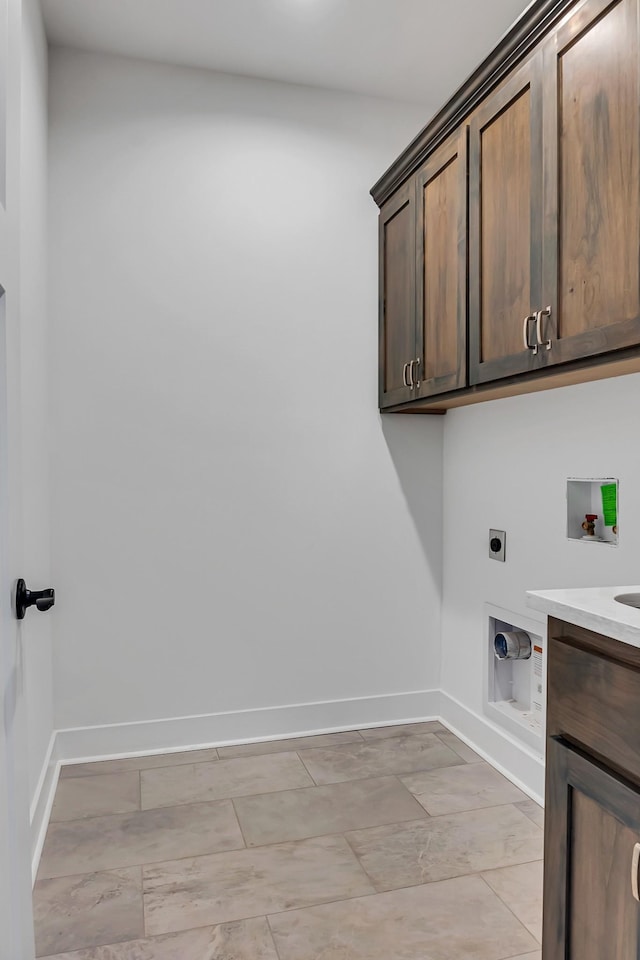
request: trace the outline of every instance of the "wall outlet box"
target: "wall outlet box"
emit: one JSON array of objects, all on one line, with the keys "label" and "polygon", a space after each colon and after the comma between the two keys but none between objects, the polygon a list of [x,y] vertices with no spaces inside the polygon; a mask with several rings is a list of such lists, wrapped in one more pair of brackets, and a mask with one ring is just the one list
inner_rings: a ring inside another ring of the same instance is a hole
[{"label": "wall outlet box", "polygon": [[490,529],[489,534],[489,558],[503,562],[505,561],[506,536],[506,532],[500,530]]},{"label": "wall outlet box", "polygon": [[[584,543],[617,546],[619,539],[619,481],[615,478],[568,478],[566,486],[567,514],[567,538],[572,541]],[[595,535],[590,536],[582,526],[587,515],[595,515]]]}]

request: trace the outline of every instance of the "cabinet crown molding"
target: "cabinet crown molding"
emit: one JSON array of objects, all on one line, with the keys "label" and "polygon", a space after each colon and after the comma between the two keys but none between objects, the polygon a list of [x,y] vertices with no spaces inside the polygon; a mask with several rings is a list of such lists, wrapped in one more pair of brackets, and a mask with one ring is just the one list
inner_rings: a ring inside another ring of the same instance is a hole
[{"label": "cabinet crown molding", "polygon": [[394,192],[461,123],[484,98],[536,45],[541,39],[570,8],[577,5],[580,0],[534,0],[509,29],[489,55],[458,89],[372,187],[370,192],[379,208]]}]

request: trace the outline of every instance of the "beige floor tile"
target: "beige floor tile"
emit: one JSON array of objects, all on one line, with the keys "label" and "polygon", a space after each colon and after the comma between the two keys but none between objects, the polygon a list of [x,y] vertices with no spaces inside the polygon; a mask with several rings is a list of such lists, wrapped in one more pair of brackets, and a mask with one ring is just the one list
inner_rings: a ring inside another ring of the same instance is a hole
[{"label": "beige floor tile", "polygon": [[418,771],[461,764],[461,758],[442,743],[435,734],[417,734],[419,735],[391,737],[338,747],[301,751],[300,756],[316,783],[323,784],[381,776],[405,774]]},{"label": "beige floor tile", "polygon": [[484,762],[463,765],[424,773],[420,773],[402,777],[402,782],[414,795],[431,816],[437,816],[452,813],[513,803],[526,799],[525,795],[492,767]]},{"label": "beige floor tile", "polygon": [[125,772],[129,771],[171,766],[201,762],[210,762],[217,759],[217,752],[215,748],[207,748],[207,749],[160,754],[114,760],[62,765],[60,775],[61,779]]},{"label": "beige floor tile", "polygon": [[379,727],[362,729],[359,731],[362,737],[366,740],[371,740],[384,739],[392,737],[413,735],[423,733],[435,733],[442,732],[446,729],[437,721],[427,721],[425,722],[419,722],[391,725]]},{"label": "beige floor tile", "polygon": [[531,799],[527,799],[516,804],[519,809],[535,823],[540,827],[544,829],[544,808]]},{"label": "beige floor tile", "polygon": [[270,930],[266,919],[262,917],[218,926],[210,926],[192,930],[69,953],[56,955],[47,960],[278,960]]},{"label": "beige floor tile", "polygon": [[279,740],[222,747],[217,748],[220,759],[226,759],[294,751],[316,747],[322,747],[362,741],[359,731],[352,731]]},{"label": "beige floor tile", "polygon": [[509,960],[542,960],[542,955],[540,951],[536,951],[528,954],[512,958],[509,958]]},{"label": "beige floor tile", "polygon": [[141,868],[137,867],[122,870],[53,879],[39,880],[34,887],[34,921],[36,941],[36,956],[41,956],[139,937],[144,933],[142,907]]},{"label": "beige floor tile", "polygon": [[376,887],[380,891],[445,879],[541,859],[542,855],[542,831],[512,805],[437,817],[398,825],[377,827],[348,833],[347,838]]},{"label": "beige floor tile", "polygon": [[468,763],[475,763],[482,762],[482,758],[454,734],[448,730],[438,733],[439,739],[449,747],[463,760]]},{"label": "beige floor tile", "polygon": [[107,774],[102,776],[61,779],[58,784],[51,816],[51,822],[80,819],[87,817],[132,812],[140,809],[140,776],[138,771]]},{"label": "beige floor tile", "polygon": [[513,950],[528,950],[536,945],[534,940],[480,878],[468,877],[353,900],[284,913],[269,918],[280,960],[425,960],[502,960]]},{"label": "beige floor tile", "polygon": [[483,873],[483,877],[495,892],[512,911],[536,939],[541,943],[542,937],[542,903],[543,865],[541,861],[496,870]]},{"label": "beige floor tile", "polygon": [[192,928],[205,924],[225,922],[335,900],[350,898],[373,892],[370,882],[362,870],[347,843],[341,836],[313,839],[159,864],[143,868],[143,883],[146,931],[151,935]]},{"label": "beige floor tile", "polygon": [[296,753],[287,752],[269,755],[218,761],[212,764],[201,764],[144,771],[141,775],[142,810],[179,804],[207,801],[300,788],[313,785],[313,781]]},{"label": "beige floor tile", "polygon": [[288,841],[341,832],[371,826],[412,820],[427,814],[396,777],[354,781],[238,799],[233,802],[248,846]]},{"label": "beige floor tile", "polygon": [[244,844],[231,801],[211,802],[127,814],[51,824],[47,833],[40,868],[40,876],[44,878],[82,873],[92,870],[103,870],[241,848]]}]

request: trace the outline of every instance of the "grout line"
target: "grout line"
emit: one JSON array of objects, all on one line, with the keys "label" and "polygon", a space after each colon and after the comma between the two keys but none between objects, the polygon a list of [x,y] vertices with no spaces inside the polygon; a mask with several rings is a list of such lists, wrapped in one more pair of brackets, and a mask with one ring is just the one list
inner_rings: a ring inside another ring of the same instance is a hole
[{"label": "grout line", "polygon": [[[77,876],[85,876],[91,873],[107,873],[139,866],[143,868],[163,863],[176,863],[187,860],[198,860],[205,857],[218,857],[226,854],[259,852],[259,851],[286,844],[308,843],[314,840],[326,840],[337,837],[344,839],[360,863],[359,859],[349,841],[347,834],[367,830],[372,830],[395,826],[403,827],[412,823],[423,824],[439,818],[427,816],[412,820],[395,822],[372,827],[358,828],[348,831],[303,838],[299,840],[279,841],[251,847],[236,847],[204,853],[173,857],[140,863],[122,863],[105,867],[99,870],[74,871],[68,874],[59,874],[49,877],[42,877],[43,880],[52,880]],[[498,866],[456,875],[422,883],[409,883],[393,889],[400,889],[469,876],[477,876],[491,871],[541,861],[542,857],[531,860],[518,861],[518,863]],[[392,892],[390,890],[375,892]]]},{"label": "grout line", "polygon": [[[315,780],[302,760],[304,767],[312,782],[299,787],[288,787],[271,790],[264,790],[259,793],[247,793],[233,794],[229,796],[208,798],[202,797],[162,804],[158,806],[144,808],[142,812],[188,806],[196,804],[221,802],[231,799],[245,799],[271,796],[283,793],[296,793],[308,790],[343,786],[347,784],[361,783],[392,779],[399,781],[403,789],[407,791],[413,798],[418,799],[400,779],[406,776],[412,776],[422,773],[436,773],[442,770],[452,769],[455,765],[450,765],[446,767],[430,767],[426,770],[412,771],[403,771],[396,773],[383,772],[370,776],[358,777],[335,781],[319,782]],[[95,819],[95,817],[84,817],[77,820]],[[495,804],[495,806],[503,806],[508,804]],[[468,812],[466,811],[451,811],[455,812]]]},{"label": "grout line", "polygon": [[465,760],[456,748],[443,739],[442,734],[448,734],[456,739],[460,739],[452,731],[444,730],[436,731],[435,734],[442,744],[462,759],[465,764],[471,765],[476,764],[479,762],[487,762],[469,746],[461,741],[459,742],[477,756],[479,760]]},{"label": "grout line", "polygon": [[[366,741],[358,730],[346,730],[344,731],[336,731],[330,734],[319,734],[306,737],[291,737],[287,739],[260,741],[253,744],[246,744],[230,745],[218,748],[218,752],[222,750],[231,750],[258,747],[274,743],[282,745],[282,749],[275,751],[260,751],[256,753],[244,752],[238,756],[221,756],[220,760],[243,759],[250,759],[258,757],[264,757],[283,752],[298,752],[302,750],[321,749],[334,749],[345,747],[361,746]],[[291,745],[294,741],[305,740],[311,741],[325,737],[335,736],[342,733],[352,734],[354,739],[341,742],[334,742],[322,745],[310,743],[303,747],[295,747]],[[290,744],[287,750],[286,744]]]},{"label": "grout line", "polygon": [[[463,810],[456,810],[434,815],[429,813],[430,820],[438,820],[447,817],[478,813],[489,810],[499,810],[508,807],[515,807],[517,802],[508,801],[508,802],[496,803],[488,806],[480,807],[474,807]],[[518,811],[524,816],[526,816],[522,811]],[[533,826],[538,826],[534,822]]]},{"label": "grout line", "polygon": [[[429,887],[434,884],[445,883],[450,881],[471,878],[484,879],[480,872],[459,874],[452,877],[446,877],[420,883],[405,884],[400,886],[379,890],[375,888],[374,883],[367,872],[361,867],[368,880],[374,888],[372,892],[334,900],[317,902],[306,906],[290,908],[278,911],[272,911],[267,917],[273,917],[292,912],[309,909],[334,903],[348,902],[352,900],[361,899],[395,893],[402,890],[409,890],[422,887]],[[519,866],[525,864],[513,864],[507,866]],[[503,958],[503,960],[514,960],[514,958]],[[539,861],[525,861],[525,863],[531,863]],[[535,939],[528,929],[527,933]],[[483,882],[491,889],[488,884]]]},{"label": "grout line", "polygon": [[[222,803],[228,800],[265,797],[283,793],[293,793],[324,787],[337,787],[351,783],[362,783],[387,779],[397,780],[406,791],[419,803],[416,796],[402,781],[402,777],[416,776],[422,773],[429,774],[464,766],[464,762],[458,764],[441,767],[430,767],[424,770],[410,771],[402,771],[395,773],[382,772],[372,776],[358,777],[323,783],[317,782],[309,771],[303,759],[298,756],[312,782],[303,786],[264,791],[260,793],[243,793],[220,797],[193,797],[187,800],[162,804],[158,806],[142,807],[138,810],[104,813],[64,820],[50,821],[62,824],[80,823],[107,817],[124,816],[131,816],[137,813],[147,813],[153,810],[163,810],[208,803]],[[492,807],[482,807],[469,810],[454,811],[436,816],[444,816],[470,812],[474,809],[488,809]],[[512,801],[504,804],[494,804],[491,806],[513,806],[524,801]],[[91,778],[85,777],[69,778],[83,781]],[[522,811],[521,811],[536,826],[540,826]],[[141,776],[148,770],[135,771]]]},{"label": "grout line", "polygon": [[[132,762],[132,766],[118,770],[104,770],[76,777],[65,776],[61,779],[84,779],[91,776],[99,776],[116,773],[124,773],[136,770],[150,770],[229,760],[245,759],[273,755],[269,752],[247,753],[236,757],[220,756],[220,750],[257,746],[274,743],[282,744],[282,749],[272,753],[298,752],[291,747],[287,748],[287,744],[294,740],[305,739],[311,740],[343,733],[353,734],[355,739],[349,742],[330,744],[320,747],[310,744],[302,749],[333,749],[337,747],[373,742],[378,742],[374,737],[370,741],[363,737],[359,729],[337,730],[328,733],[311,734],[301,737],[296,736],[272,740],[262,740],[251,743],[227,744],[221,747],[197,747],[192,750],[172,750],[168,752],[143,753],[133,757],[114,757],[107,759],[94,759],[73,761],[65,760],[61,761],[61,768],[79,766],[83,767]],[[215,757],[198,760],[191,759],[182,763],[168,763],[151,766],[134,767],[133,761],[146,759],[150,757],[168,757],[205,751],[215,752]],[[379,740],[392,738],[380,737]],[[397,726],[401,724],[393,724],[389,727]],[[434,721],[423,721],[429,723]]]},{"label": "grout line", "polygon": [[238,813],[237,809],[234,802],[234,798],[230,798],[233,811],[238,827],[246,849],[250,849],[248,844],[246,838]]},{"label": "grout line", "polygon": [[[400,890],[431,886],[431,884],[469,877],[476,877],[482,880],[490,891],[494,894],[504,903],[501,898],[490,886],[482,874],[505,868],[497,867],[486,870],[460,874],[453,877],[446,877],[420,883],[412,883],[381,890],[377,889],[373,879],[366,870],[349,842],[345,833],[332,835],[341,838],[345,841],[365,878],[372,888],[371,892],[329,900],[324,899],[292,908],[272,911],[268,914],[259,914],[243,917],[236,917],[232,920],[220,920],[213,924],[203,924],[188,929],[199,929],[205,927],[218,926],[228,923],[240,923],[246,920],[265,917],[269,927],[270,932],[273,936],[270,919],[281,914],[332,904],[346,902],[394,893]],[[147,932],[145,911],[144,871],[145,867],[153,867],[155,863],[168,862],[178,862],[182,860],[196,860],[203,856],[211,856],[211,853],[194,857],[176,858],[172,861],[155,861],[141,864],[127,865],[127,867],[111,867],[102,871],[93,871],[97,873],[105,873],[137,866],[141,872],[141,880],[144,938],[155,939],[159,934],[153,935]],[[517,921],[530,936],[537,942],[537,938],[526,928],[520,919],[516,917]],[[220,851],[220,854],[242,852],[242,847],[235,850]],[[173,933],[186,932],[182,930],[169,930],[163,932],[162,936]],[[534,860],[506,866],[519,866],[540,861]],[[84,876],[87,874],[69,874],[62,877]],[[505,904],[512,914],[514,912]],[[248,850],[257,848],[244,848]]]},{"label": "grout line", "polygon": [[275,953],[278,960],[281,960],[281,955],[278,949],[275,938],[269,915],[265,915],[265,918],[270,936],[273,944]]},{"label": "grout line", "polygon": [[[69,775],[61,777],[62,780],[84,780],[99,776],[118,775],[136,772],[140,773],[154,770],[176,768],[187,766],[193,766],[208,763],[219,763],[220,759],[215,750],[217,756],[199,760],[190,760],[183,763],[171,763],[137,767],[133,765],[124,769],[116,770],[99,770],[93,773],[81,774],[74,776]],[[95,765],[122,763],[137,759],[145,759],[145,756],[140,758],[130,758],[88,761],[77,763],[61,763],[61,769],[70,768],[77,766],[85,767]],[[170,757],[173,754],[165,754]]]},{"label": "grout line", "polygon": [[309,777],[311,778],[313,785],[318,786],[325,786],[330,784],[319,784],[313,776],[310,771],[302,756],[301,755],[301,751],[298,751],[297,754],[299,760],[302,764]]},{"label": "grout line", "polygon": [[379,893],[375,884],[373,877],[369,874],[349,839],[347,835],[348,832],[355,832],[353,831],[347,831],[342,835],[358,865],[365,875],[373,888],[375,893]]},{"label": "grout line", "polygon": [[146,922],[144,904],[143,870],[143,866],[139,865],[140,895],[141,921],[142,938],[146,937]]},{"label": "grout line", "polygon": [[[103,873],[132,868],[139,866],[143,868],[163,863],[176,863],[188,860],[196,860],[207,857],[216,857],[228,854],[241,853],[245,852],[250,853],[288,844],[308,843],[315,840],[327,840],[333,838],[343,838],[348,843],[345,833],[335,832],[334,833],[302,838],[298,840],[275,841],[271,843],[248,847],[235,847],[205,853],[191,854],[175,857],[164,857],[158,860],[146,861],[141,863],[121,863],[96,870],[75,871],[68,874],[56,874],[55,876],[41,878],[48,880],[78,876],[84,876],[91,873]],[[416,820],[397,822],[397,826],[403,826],[409,823],[422,823],[429,817],[422,817]],[[380,825],[380,826],[391,827],[394,823]],[[378,829],[377,827],[361,829]]]},{"label": "grout line", "polygon": [[[201,924],[193,927],[171,930],[161,934],[146,934],[146,927],[143,937],[135,937],[128,940],[115,942],[111,941],[87,947],[75,948],[68,956],[83,955],[88,952],[93,956],[95,951],[102,950],[107,947],[113,947],[119,950],[141,941],[150,941],[152,944],[164,938],[201,930],[213,930],[222,926],[239,926],[250,920],[261,919],[266,921],[269,935],[273,941],[273,936],[267,915],[261,914],[255,916],[226,921],[222,920],[214,923]],[[52,960],[61,956],[68,957],[66,952],[62,955],[58,954],[42,956],[36,960]],[[274,941],[273,945],[278,958],[281,958]]]},{"label": "grout line", "polygon": [[[218,749],[234,748],[234,746],[252,746],[252,744],[231,744],[221,748],[209,747],[196,748],[192,751],[186,750],[173,750],[165,754],[159,753],[143,754],[139,757],[127,757],[102,760],[82,760],[70,763],[65,760],[60,763],[63,771],[66,767],[124,763],[138,759],[144,760],[150,756],[172,756],[200,752],[204,750],[213,752],[217,756],[199,760],[191,759],[182,763],[168,763],[155,766],[128,767],[120,770],[104,770],[77,776],[62,776],[61,779],[85,779],[94,776],[169,768],[206,763],[220,762],[274,755],[269,753],[244,754],[237,757],[221,757]],[[256,742],[256,746],[266,743],[282,743],[283,749],[273,753],[299,752],[291,748],[287,749],[286,744],[294,740],[331,736],[335,733],[352,733],[360,738],[349,742],[328,744],[323,747],[317,747],[311,744],[299,750],[322,749],[332,750],[342,747],[369,745],[409,736],[421,736],[430,733],[435,736],[448,730],[407,733],[365,739],[360,729],[340,730],[327,734],[311,734],[307,737],[294,737]],[[385,725],[385,728],[392,729],[404,723]],[[440,723],[440,721],[414,721],[418,723]],[[378,729],[377,727],[362,729]]]},{"label": "grout line", "polygon": [[542,825],[535,820],[532,816],[524,810],[520,809],[521,805],[526,802],[533,803],[539,809],[544,813],[544,808],[540,807],[536,802],[527,797],[525,801],[515,801],[514,804],[528,819],[541,829],[544,830],[544,820]]},{"label": "grout line", "polygon": [[[484,882],[487,887],[503,904],[522,927],[528,935],[532,937],[536,944],[540,947],[541,943],[535,935],[529,930],[521,919],[512,908],[491,886],[485,878],[483,874],[488,873],[493,871],[484,871],[481,873],[474,874]],[[518,866],[525,865],[528,863],[539,862],[541,861],[528,861],[523,864],[517,864],[512,866]],[[496,869],[507,869],[505,868],[493,868]],[[516,960],[518,955],[516,955]]]}]

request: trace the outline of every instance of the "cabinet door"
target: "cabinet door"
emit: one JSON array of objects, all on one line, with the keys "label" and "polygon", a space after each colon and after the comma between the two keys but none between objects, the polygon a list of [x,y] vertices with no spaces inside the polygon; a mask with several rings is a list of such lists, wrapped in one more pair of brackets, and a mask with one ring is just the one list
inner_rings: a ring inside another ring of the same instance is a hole
[{"label": "cabinet door", "polygon": [[417,330],[419,387],[416,396],[424,397],[466,386],[467,260],[467,127],[465,126],[432,155],[417,175]]},{"label": "cabinet door", "polygon": [[536,369],[542,364],[541,353],[534,347],[535,319],[526,320],[541,308],[542,198],[542,58],[537,54],[514,74],[509,81],[486,99],[472,118],[470,130],[469,340],[470,344],[470,383],[476,384]]},{"label": "cabinet door", "polygon": [[545,362],[552,364],[600,354],[640,343],[640,79],[638,25],[638,0],[590,0],[560,26],[544,46],[545,202],[544,298],[552,313],[545,318],[541,339],[550,341]]},{"label": "cabinet door", "polygon": [[640,955],[640,904],[637,898],[640,866],[636,851],[640,851],[640,793],[633,787],[584,754],[555,738],[549,738],[547,753],[547,795],[545,815],[545,875],[543,937],[544,960],[637,960]]},{"label": "cabinet door", "polygon": [[381,208],[379,222],[379,403],[382,408],[412,399],[416,392],[410,387],[409,364],[416,361],[415,285],[415,180],[411,179]]}]

